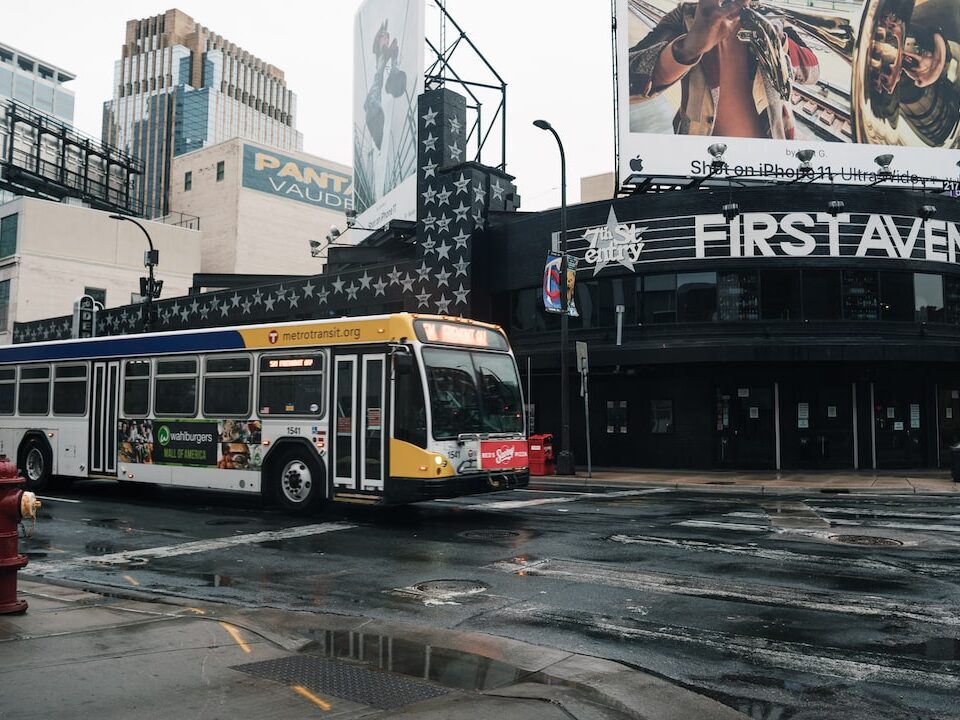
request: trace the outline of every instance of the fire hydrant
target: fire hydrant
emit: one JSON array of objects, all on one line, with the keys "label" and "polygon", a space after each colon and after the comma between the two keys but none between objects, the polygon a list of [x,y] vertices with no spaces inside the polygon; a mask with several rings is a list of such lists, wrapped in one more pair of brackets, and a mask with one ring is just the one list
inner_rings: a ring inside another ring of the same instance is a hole
[{"label": "fire hydrant", "polygon": [[25,479],[17,476],[17,467],[4,455],[0,455],[0,614],[22,613],[28,608],[28,602],[17,599],[17,572],[28,564],[28,558],[18,552],[18,525],[22,519],[35,519],[37,510],[42,505],[33,493],[19,489],[25,483]]}]

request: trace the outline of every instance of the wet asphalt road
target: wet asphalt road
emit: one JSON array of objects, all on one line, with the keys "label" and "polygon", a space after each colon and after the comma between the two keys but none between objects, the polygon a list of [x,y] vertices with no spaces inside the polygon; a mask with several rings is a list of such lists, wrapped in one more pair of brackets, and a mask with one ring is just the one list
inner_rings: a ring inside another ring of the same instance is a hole
[{"label": "wet asphalt road", "polygon": [[592,495],[534,491],[494,494],[388,510],[338,506],[308,519],[287,517],[251,498],[155,488],[130,490],[101,482],[85,482],[48,494],[34,536],[20,543],[30,558],[29,575],[194,599],[362,616],[489,633],[617,660],[651,671],[716,698],[754,718],[960,718],[960,563],[960,500],[945,496],[847,495],[762,495],[646,489]]}]

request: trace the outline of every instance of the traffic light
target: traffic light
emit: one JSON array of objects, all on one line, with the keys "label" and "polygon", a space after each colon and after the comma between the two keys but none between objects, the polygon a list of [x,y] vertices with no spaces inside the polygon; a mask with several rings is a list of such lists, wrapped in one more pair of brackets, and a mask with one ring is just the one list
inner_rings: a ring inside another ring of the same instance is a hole
[{"label": "traffic light", "polygon": [[96,333],[96,325],[97,305],[94,299],[88,295],[84,295],[74,302],[74,308],[73,329],[72,336],[75,338],[88,338],[95,337]]}]

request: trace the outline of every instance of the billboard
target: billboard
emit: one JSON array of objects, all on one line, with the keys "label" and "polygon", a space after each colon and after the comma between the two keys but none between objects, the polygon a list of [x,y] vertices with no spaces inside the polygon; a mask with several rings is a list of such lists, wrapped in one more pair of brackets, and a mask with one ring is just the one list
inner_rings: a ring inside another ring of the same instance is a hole
[{"label": "billboard", "polygon": [[417,98],[423,91],[425,31],[424,0],[366,0],[356,12],[354,34],[354,186],[357,225],[365,227],[379,227],[393,219],[416,220]]},{"label": "billboard", "polygon": [[874,158],[890,153],[890,180],[911,183],[911,176],[938,178],[956,185],[960,158],[960,21],[956,0],[830,0],[826,2],[800,2],[796,0],[617,0],[617,37],[621,183],[633,175],[703,176],[710,173],[713,143],[725,144],[726,173],[740,176],[789,178],[796,175],[803,157],[809,155],[813,179],[849,183],[874,183],[881,165]]},{"label": "billboard", "polygon": [[242,183],[244,187],[324,208],[340,211],[353,209],[353,193],[351,177],[340,171],[311,163],[276,152],[245,143],[243,147],[242,172]]}]

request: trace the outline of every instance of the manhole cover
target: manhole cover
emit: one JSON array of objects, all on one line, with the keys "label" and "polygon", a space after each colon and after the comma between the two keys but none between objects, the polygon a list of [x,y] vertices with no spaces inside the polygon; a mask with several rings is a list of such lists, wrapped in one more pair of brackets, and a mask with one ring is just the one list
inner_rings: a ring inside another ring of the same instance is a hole
[{"label": "manhole cover", "polygon": [[900,546],[904,543],[895,539],[884,537],[861,535],[835,535],[830,538],[841,543],[854,545],[869,546]]},{"label": "manhole cover", "polygon": [[446,599],[482,593],[489,588],[481,582],[469,580],[433,580],[420,583],[413,586],[415,590],[423,595],[440,599]]},{"label": "manhole cover", "polygon": [[472,530],[459,533],[460,537],[471,540],[488,541],[497,541],[513,539],[519,537],[520,533],[516,531],[501,529],[480,529],[476,530]]},{"label": "manhole cover", "polygon": [[205,522],[206,525],[215,526],[239,526],[252,524],[254,520],[247,518],[220,518],[218,519],[212,519]]}]

